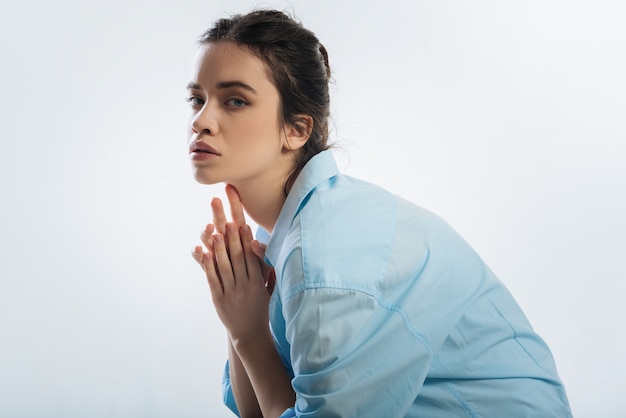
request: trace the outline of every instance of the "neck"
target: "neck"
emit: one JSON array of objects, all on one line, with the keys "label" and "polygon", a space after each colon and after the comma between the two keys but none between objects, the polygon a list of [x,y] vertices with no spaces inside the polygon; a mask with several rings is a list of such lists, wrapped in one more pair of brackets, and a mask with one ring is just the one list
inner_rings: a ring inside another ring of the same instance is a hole
[{"label": "neck", "polygon": [[283,175],[279,178],[266,180],[258,179],[250,181],[231,183],[236,189],[246,212],[252,220],[268,232],[271,233],[286,199],[284,192],[284,187],[285,179]]}]

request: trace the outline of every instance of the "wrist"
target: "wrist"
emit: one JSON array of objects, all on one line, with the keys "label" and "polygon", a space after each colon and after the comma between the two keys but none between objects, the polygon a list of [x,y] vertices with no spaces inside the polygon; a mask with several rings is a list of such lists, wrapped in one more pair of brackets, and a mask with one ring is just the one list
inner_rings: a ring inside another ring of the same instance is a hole
[{"label": "wrist", "polygon": [[236,335],[228,334],[229,342],[236,353],[241,357],[247,357],[251,354],[261,354],[267,349],[275,350],[275,344],[268,326],[267,329],[253,333],[249,333],[245,335]]}]

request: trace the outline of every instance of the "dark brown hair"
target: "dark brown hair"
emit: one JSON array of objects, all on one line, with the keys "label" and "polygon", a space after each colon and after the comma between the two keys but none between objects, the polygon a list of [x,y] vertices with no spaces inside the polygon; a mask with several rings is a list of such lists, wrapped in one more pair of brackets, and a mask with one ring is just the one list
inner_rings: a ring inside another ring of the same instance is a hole
[{"label": "dark brown hair", "polygon": [[297,155],[294,170],[290,174],[284,187],[286,195],[304,166],[315,154],[329,148],[328,141],[328,121],[330,104],[329,89],[330,69],[326,50],[313,33],[284,13],[274,10],[259,10],[243,15],[236,15],[218,20],[213,27],[200,37],[201,44],[229,41],[247,49],[262,60],[269,70],[270,76],[280,95],[280,115],[282,122],[290,124],[303,131],[309,128],[301,116],[308,115],[314,120],[310,137]]}]

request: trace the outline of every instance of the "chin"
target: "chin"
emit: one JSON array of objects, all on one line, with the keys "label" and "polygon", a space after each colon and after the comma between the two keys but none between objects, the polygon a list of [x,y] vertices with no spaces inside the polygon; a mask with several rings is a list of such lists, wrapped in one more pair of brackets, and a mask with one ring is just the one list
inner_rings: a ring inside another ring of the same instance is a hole
[{"label": "chin", "polygon": [[195,171],[194,174],[194,178],[198,183],[206,185],[212,185],[223,182],[223,179],[215,177],[199,171]]}]

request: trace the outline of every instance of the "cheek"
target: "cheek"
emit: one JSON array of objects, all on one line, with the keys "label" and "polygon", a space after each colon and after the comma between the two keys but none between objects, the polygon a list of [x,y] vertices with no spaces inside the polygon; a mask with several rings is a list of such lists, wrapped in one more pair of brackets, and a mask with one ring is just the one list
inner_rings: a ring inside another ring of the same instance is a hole
[{"label": "cheek", "polygon": [[233,139],[237,140],[243,147],[245,141],[245,146],[255,148],[268,146],[272,143],[278,143],[280,136],[280,132],[276,124],[273,124],[271,119],[268,117],[259,116],[249,120],[244,123],[237,124],[233,126],[232,135]]},{"label": "cheek", "polygon": [[269,114],[259,117],[256,121],[255,125],[256,127],[256,132],[263,135],[267,140],[279,141],[281,136],[283,132],[281,128],[277,117],[273,114]]}]

